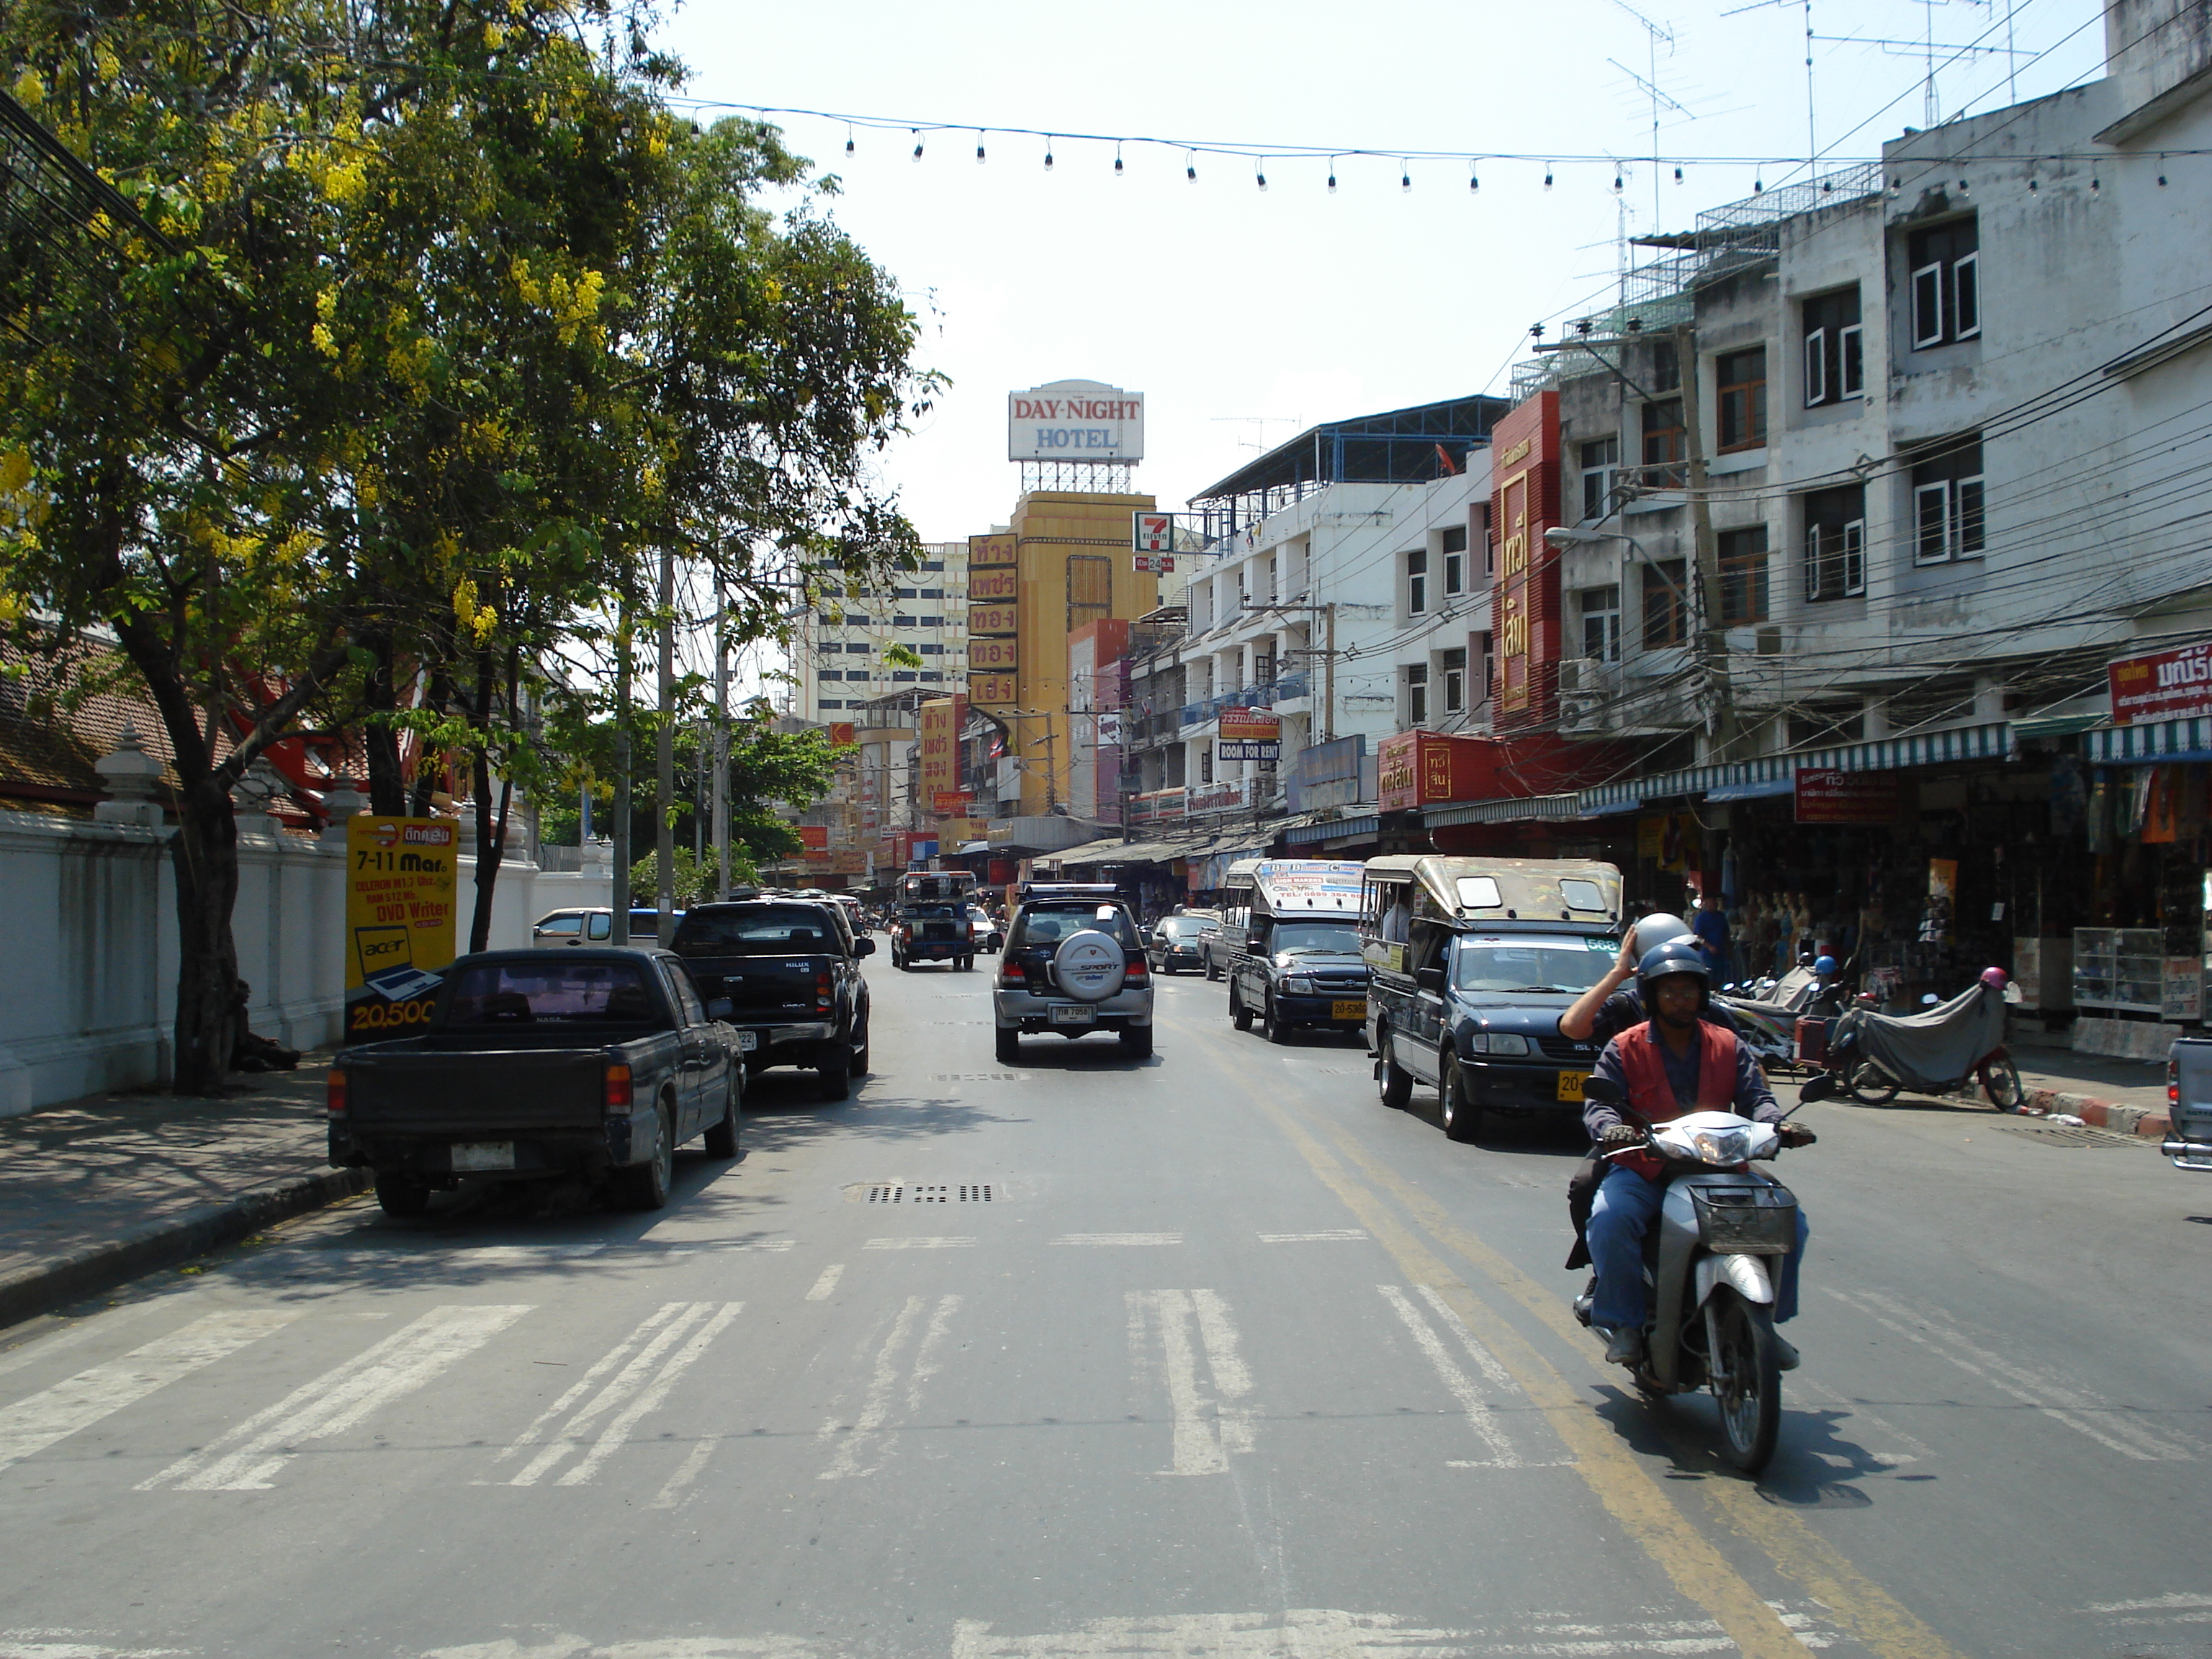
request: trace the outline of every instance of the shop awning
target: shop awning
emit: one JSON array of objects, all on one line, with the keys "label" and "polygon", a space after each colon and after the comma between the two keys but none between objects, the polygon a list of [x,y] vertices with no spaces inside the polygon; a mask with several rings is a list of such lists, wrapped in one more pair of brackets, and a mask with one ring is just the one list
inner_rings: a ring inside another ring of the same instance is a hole
[{"label": "shop awning", "polygon": [[2144,764],[2212,760],[2212,717],[2200,717],[2185,720],[2142,723],[2092,730],[2084,734],[2086,757],[2096,764]]},{"label": "shop awning", "polygon": [[1484,801],[1441,805],[1423,808],[1420,816],[1424,827],[1430,830],[1472,823],[1502,823],[1528,822],[1572,822],[1583,817],[1577,794],[1568,793],[1540,796],[1505,798]]},{"label": "shop awning", "polygon": [[1955,763],[1977,759],[2003,760],[2009,755],[2009,726],[2002,721],[1980,726],[1893,738],[1625,780],[1583,791],[1581,796],[1584,817],[1633,810],[1638,805],[1674,796],[1715,799],[1713,791],[1778,783],[1774,793],[1784,793],[1797,769],[1876,771]]},{"label": "shop awning", "polygon": [[1364,816],[1300,826],[1288,831],[1286,840],[1292,844],[1311,844],[1360,839],[1377,835],[1380,828],[1380,814],[1369,814]]},{"label": "shop awning", "polygon": [[1794,776],[1722,786],[1708,791],[1705,798],[1709,803],[1723,803],[1792,795],[1795,788]]},{"label": "shop awning", "polygon": [[2076,734],[2106,724],[2110,716],[2102,712],[2038,715],[2015,719],[2009,723],[2010,734],[2014,742]]}]

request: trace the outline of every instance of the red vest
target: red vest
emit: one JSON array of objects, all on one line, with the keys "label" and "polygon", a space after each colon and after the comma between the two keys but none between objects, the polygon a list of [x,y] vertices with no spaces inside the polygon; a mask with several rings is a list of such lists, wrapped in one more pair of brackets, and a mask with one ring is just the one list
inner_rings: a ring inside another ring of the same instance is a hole
[{"label": "red vest", "polygon": [[[1677,1102],[1666,1074],[1660,1039],[1653,1032],[1649,1021],[1620,1033],[1614,1044],[1630,1093],[1623,1115],[1651,1124],[1668,1122],[1692,1110],[1733,1110],[1737,1070],[1738,1039],[1735,1032],[1701,1020],[1698,1023],[1698,1064],[1697,1101],[1688,1108]],[[1647,1152],[1620,1155],[1612,1161],[1656,1179],[1664,1170],[1663,1162]]]}]

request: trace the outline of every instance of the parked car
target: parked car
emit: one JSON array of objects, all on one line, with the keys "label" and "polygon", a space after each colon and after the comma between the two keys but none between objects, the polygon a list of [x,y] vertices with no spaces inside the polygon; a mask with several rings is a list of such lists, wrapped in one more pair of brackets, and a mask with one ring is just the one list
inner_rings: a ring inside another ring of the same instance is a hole
[{"label": "parked car", "polygon": [[968,911],[969,927],[976,955],[996,955],[1004,949],[1005,936],[997,921],[980,905],[971,905]]},{"label": "parked car", "polygon": [[1439,1088],[1443,1127],[1455,1140],[1472,1139],[1485,1113],[1515,1117],[1580,1117],[1583,1084],[1599,1056],[1597,1045],[1565,1037],[1558,1030],[1559,1017],[1582,993],[1601,980],[1620,950],[1621,876],[1615,866],[1597,861],[1394,855],[1367,862],[1359,927],[1363,952],[1370,969],[1369,1036],[1383,1105],[1403,1109],[1417,1081]]},{"label": "parked car", "polygon": [[830,901],[763,898],[692,906],[678,928],[672,946],[705,996],[728,1000],[730,1023],[750,1039],[744,1063],[750,1074],[777,1065],[816,1070],[823,1099],[840,1100],[849,1095],[852,1079],[870,1070],[869,993],[859,963],[876,951],[873,939],[853,933],[842,907]]},{"label": "parked car", "polygon": [[1266,860],[1256,861],[1242,879],[1246,929],[1229,971],[1229,1013],[1237,1030],[1249,1030],[1256,1017],[1268,1042],[1284,1044],[1300,1029],[1319,1029],[1346,1034],[1364,1030],[1368,976],[1355,927],[1363,866],[1350,860]]},{"label": "parked car", "polygon": [[1217,915],[1188,911],[1164,917],[1153,925],[1146,948],[1147,958],[1153,970],[1171,975],[1188,969],[1197,972],[1202,967],[1201,949],[1206,929],[1210,926],[1218,930],[1220,922]]},{"label": "parked car", "polygon": [[1126,1053],[1141,1058],[1152,1054],[1153,989],[1139,933],[1130,912],[1111,884],[1031,883],[1024,884],[993,988],[996,1055],[1002,1062],[1018,1060],[1021,1035],[1052,1032],[1072,1039],[1098,1030],[1115,1032]]},{"label": "parked car", "polygon": [[392,1216],[417,1217],[428,1210],[431,1192],[472,1181],[507,1182],[579,1175],[610,1183],[629,1207],[659,1209],[670,1197],[673,1148],[698,1135],[714,1158],[737,1156],[744,1077],[739,1034],[722,1020],[726,1004],[703,1001],[677,957],[660,951],[598,947],[552,957],[531,950],[466,954],[447,969],[423,1034],[343,1048],[334,1057],[327,1084],[328,1158],[332,1165],[372,1169],[380,1205]]},{"label": "parked car", "polygon": [[533,924],[532,940],[533,949],[575,948],[605,945],[611,941],[612,914],[611,908],[565,908],[550,913]]}]

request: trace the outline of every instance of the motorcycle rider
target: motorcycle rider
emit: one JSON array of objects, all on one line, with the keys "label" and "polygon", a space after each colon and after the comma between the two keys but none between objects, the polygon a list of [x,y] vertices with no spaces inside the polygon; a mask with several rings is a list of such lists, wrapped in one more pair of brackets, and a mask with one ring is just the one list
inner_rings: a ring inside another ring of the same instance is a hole
[{"label": "motorcycle rider", "polygon": [[[1559,1034],[1575,1041],[1608,1042],[1621,1032],[1650,1018],[1650,1012],[1635,984],[1641,958],[1658,945],[1677,939],[1695,939],[1690,924],[1679,916],[1662,913],[1640,918],[1626,931],[1620,952],[1612,967],[1558,1018]],[[1708,1000],[1702,1018],[1735,1032],[1740,1030],[1729,1011]]]},{"label": "motorcycle rider", "polygon": [[[1589,1215],[1587,1241],[1597,1273],[1590,1322],[1607,1338],[1606,1362],[1634,1367],[1643,1359],[1645,1307],[1642,1248],[1644,1233],[1661,1209],[1667,1167],[1654,1153],[1638,1149],[1645,1127],[1699,1110],[1731,1110],[1755,1121],[1776,1125],[1784,1146],[1808,1146],[1816,1139],[1810,1130],[1784,1118],[1751,1051],[1732,1032],[1701,1020],[1710,998],[1711,967],[1693,943],[1677,939],[1646,952],[1638,967],[1639,989],[1652,1018],[1608,1041],[1594,1072],[1626,1092],[1623,1108],[1591,1101],[1585,1105],[1584,1123],[1601,1152],[1614,1153]],[[1796,1311],[1797,1277],[1808,1229],[1800,1209],[1798,1242],[1777,1275],[1774,1320],[1786,1322]],[[1799,1363],[1796,1349],[1778,1336],[1776,1344],[1783,1370]]]}]

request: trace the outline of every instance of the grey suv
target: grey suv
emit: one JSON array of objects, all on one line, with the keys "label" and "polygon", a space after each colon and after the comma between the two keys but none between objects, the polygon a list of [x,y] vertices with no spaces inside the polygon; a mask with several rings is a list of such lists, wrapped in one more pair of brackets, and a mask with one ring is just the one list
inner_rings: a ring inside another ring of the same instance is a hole
[{"label": "grey suv", "polygon": [[1007,1063],[1018,1060],[1020,1036],[1051,1032],[1072,1038],[1098,1030],[1116,1032],[1125,1052],[1140,1058],[1152,1054],[1153,991],[1141,937],[1129,912],[1111,884],[1028,884],[1018,894],[1018,905],[994,984],[996,1057]]}]

